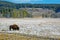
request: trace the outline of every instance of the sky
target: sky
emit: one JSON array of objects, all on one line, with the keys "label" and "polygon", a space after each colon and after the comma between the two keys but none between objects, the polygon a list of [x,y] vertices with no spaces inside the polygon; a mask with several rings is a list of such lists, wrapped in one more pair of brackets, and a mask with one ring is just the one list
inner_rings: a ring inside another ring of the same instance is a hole
[{"label": "sky", "polygon": [[16,3],[27,3],[38,4],[60,4],[60,0],[3,0],[1,1],[6,1]]}]

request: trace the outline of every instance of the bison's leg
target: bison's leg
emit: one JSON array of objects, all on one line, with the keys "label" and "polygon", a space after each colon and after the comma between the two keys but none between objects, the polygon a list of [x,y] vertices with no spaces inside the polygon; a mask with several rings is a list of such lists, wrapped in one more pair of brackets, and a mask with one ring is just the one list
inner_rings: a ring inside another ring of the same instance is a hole
[{"label": "bison's leg", "polygon": [[19,27],[17,27],[17,30],[19,30]]},{"label": "bison's leg", "polygon": [[13,30],[16,30],[16,28],[13,28]]},{"label": "bison's leg", "polygon": [[11,30],[11,25],[9,28],[10,32]]}]

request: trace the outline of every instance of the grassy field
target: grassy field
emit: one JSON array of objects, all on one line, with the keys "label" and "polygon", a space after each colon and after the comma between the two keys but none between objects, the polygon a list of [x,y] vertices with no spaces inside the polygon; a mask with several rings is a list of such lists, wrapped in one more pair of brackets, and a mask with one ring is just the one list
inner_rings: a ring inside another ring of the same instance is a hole
[{"label": "grassy field", "polygon": [[[16,23],[17,25],[19,25],[20,29],[22,29],[22,30],[19,30],[19,32],[25,33],[24,32],[26,33],[29,34],[29,32],[28,31],[31,30],[31,32],[30,33],[34,34],[35,33],[35,30],[39,35],[43,35],[43,37],[42,36],[38,37],[34,35],[26,35],[26,34],[15,33],[15,32],[14,33],[7,33],[5,32],[5,33],[2,33],[0,32],[0,40],[60,40],[60,19],[58,18],[57,19],[53,19],[53,18],[52,19],[0,19],[0,26],[1,27],[0,30],[3,30],[3,31],[9,31],[10,32],[8,29],[9,29],[9,25]],[[20,25],[23,25],[23,26],[20,26]],[[53,37],[50,37],[50,36],[53,36]],[[37,29],[39,29],[38,31]],[[41,31],[39,31],[41,29]],[[36,28],[36,31],[35,28]],[[29,27],[31,27],[29,28]],[[32,28],[30,29],[30,28]],[[42,28],[44,28],[42,29]],[[23,31],[23,30],[25,30]],[[48,36],[48,35],[50,35]],[[4,30],[3,29],[4,29]],[[29,29],[29,30],[28,29]],[[34,30],[33,29],[34,29]],[[37,34],[36,34],[37,35]],[[44,36],[45,35],[45,36]],[[53,35],[54,35],[54,36]]]},{"label": "grassy field", "polygon": [[0,40],[60,40],[60,39],[54,38],[42,37],[32,36],[26,35],[22,34],[24,35],[20,34],[13,33],[13,34],[4,33],[0,33]]}]

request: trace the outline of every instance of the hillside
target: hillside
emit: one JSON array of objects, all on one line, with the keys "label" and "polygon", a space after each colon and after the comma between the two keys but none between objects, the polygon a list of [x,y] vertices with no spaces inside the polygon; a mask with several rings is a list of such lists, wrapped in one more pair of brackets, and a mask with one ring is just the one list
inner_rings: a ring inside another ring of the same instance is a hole
[{"label": "hillside", "polygon": [[[31,17],[36,17],[34,16],[38,17],[36,16],[40,17],[44,17],[42,18],[46,17],[59,18],[60,18],[59,14],[60,16],[60,4],[22,4],[24,3],[18,4],[4,1],[0,1],[0,17],[4,17],[13,18],[11,17],[16,18],[18,18]],[[20,12],[19,13],[19,11],[20,11]],[[21,13],[21,11],[22,11],[22,12]],[[53,11],[53,12],[52,13],[52,11]],[[42,13],[43,12],[45,13]],[[49,13],[50,13],[50,14],[49,15]],[[7,17],[7,15],[8,15],[8,16]],[[14,15],[16,16],[13,16]],[[17,17],[17,16],[18,16],[19,17]]]},{"label": "hillside", "polygon": [[60,8],[60,4],[25,4],[23,3],[19,4],[8,2],[4,1],[0,1],[0,8],[1,6],[6,7],[17,8],[26,8],[24,7],[29,8],[46,8],[51,9],[49,8],[55,9],[53,8],[57,9]]}]

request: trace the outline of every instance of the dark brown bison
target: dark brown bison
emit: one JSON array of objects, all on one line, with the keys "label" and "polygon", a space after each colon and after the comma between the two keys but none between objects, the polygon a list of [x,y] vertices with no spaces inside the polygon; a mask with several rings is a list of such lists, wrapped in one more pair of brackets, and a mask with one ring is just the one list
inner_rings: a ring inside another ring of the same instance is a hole
[{"label": "dark brown bison", "polygon": [[19,29],[18,25],[14,24],[9,26],[9,30],[11,31],[11,29],[15,30],[19,30]]}]

